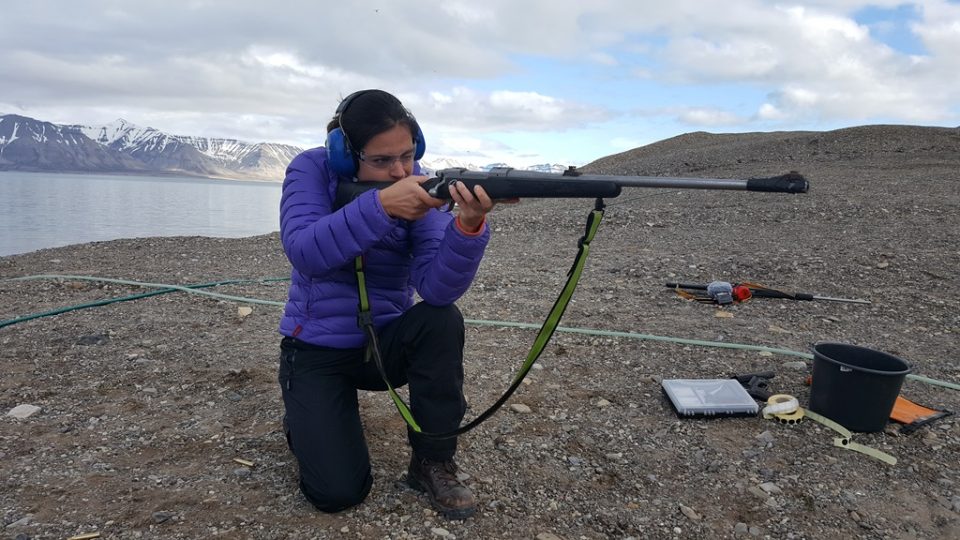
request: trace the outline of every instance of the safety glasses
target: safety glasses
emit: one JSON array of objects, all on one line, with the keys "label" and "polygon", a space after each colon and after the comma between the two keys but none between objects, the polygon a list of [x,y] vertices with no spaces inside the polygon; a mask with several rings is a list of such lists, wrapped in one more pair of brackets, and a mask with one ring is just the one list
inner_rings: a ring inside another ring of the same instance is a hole
[{"label": "safety glasses", "polygon": [[412,165],[415,158],[415,149],[398,156],[382,155],[368,155],[362,151],[358,155],[358,159],[373,168],[383,170],[390,169],[398,160],[403,166]]}]

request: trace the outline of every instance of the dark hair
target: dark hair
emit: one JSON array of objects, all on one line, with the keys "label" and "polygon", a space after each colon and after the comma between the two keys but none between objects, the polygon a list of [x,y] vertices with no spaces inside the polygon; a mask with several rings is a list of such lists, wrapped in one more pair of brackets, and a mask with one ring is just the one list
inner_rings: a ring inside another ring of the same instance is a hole
[{"label": "dark hair", "polygon": [[351,101],[341,113],[334,116],[327,126],[328,133],[339,127],[343,130],[346,140],[354,153],[359,153],[373,137],[398,125],[404,125],[410,130],[412,137],[416,138],[419,128],[414,117],[395,96],[382,90],[373,89],[356,93],[352,98],[348,96]]}]

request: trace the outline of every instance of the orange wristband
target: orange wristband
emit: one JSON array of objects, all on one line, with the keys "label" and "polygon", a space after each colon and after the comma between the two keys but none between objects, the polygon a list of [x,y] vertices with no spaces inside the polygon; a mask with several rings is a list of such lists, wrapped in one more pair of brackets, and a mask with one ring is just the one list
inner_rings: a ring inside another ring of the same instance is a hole
[{"label": "orange wristband", "polygon": [[460,219],[460,216],[458,215],[455,220],[455,224],[458,230],[464,234],[468,236],[478,236],[482,234],[485,223],[485,216],[481,221],[477,230],[472,232],[465,229]]}]

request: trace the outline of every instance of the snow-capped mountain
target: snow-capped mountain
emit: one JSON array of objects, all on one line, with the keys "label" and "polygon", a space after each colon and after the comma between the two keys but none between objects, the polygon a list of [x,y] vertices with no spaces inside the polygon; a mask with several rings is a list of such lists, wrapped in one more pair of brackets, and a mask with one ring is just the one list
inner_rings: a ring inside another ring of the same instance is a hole
[{"label": "snow-capped mountain", "polygon": [[95,142],[88,137],[72,128],[17,115],[0,115],[0,170],[48,170],[78,172],[144,172],[148,167],[137,160]]},{"label": "snow-capped mountain", "polygon": [[[0,170],[18,170],[80,172],[123,172],[153,174],[177,174],[210,177],[283,181],[287,164],[304,149],[289,145],[262,142],[250,143],[234,139],[173,135],[151,127],[141,127],[122,118],[101,126],[75,125],[60,125],[17,115],[2,115],[0,119]],[[448,168],[465,168],[471,170],[488,170],[498,167],[510,167],[505,162],[479,165],[447,157],[429,155],[420,162],[425,174]],[[556,164],[540,164],[516,169],[559,173],[567,167]]]},{"label": "snow-capped mountain", "polygon": [[[449,168],[465,168],[469,170],[484,171],[489,171],[495,168],[508,168],[512,166],[502,162],[493,163],[480,166],[460,160],[450,158],[436,157],[428,157],[420,162],[421,166],[424,170],[428,174],[438,170]],[[558,164],[537,164],[524,167],[512,167],[521,170],[525,170],[552,173],[561,173],[567,169],[567,166]]]},{"label": "snow-capped mountain", "polygon": [[77,130],[99,143],[143,161],[154,168],[197,173],[209,176],[236,178],[256,178],[282,180],[286,166],[302,149],[294,146],[271,143],[252,143],[231,139],[171,135],[150,127],[142,128],[121,118],[104,126],[75,126]]},{"label": "snow-capped mountain", "polygon": [[563,165],[559,164],[551,164],[547,163],[545,164],[535,164],[524,168],[527,170],[548,173],[554,173],[558,174],[563,172],[568,169],[568,166]]},{"label": "snow-capped mountain", "polygon": [[437,156],[426,155],[425,158],[420,160],[421,169],[427,174],[439,170],[451,168],[464,168],[470,170],[482,170],[477,165],[456,159]]},{"label": "snow-capped mountain", "polygon": [[244,179],[283,180],[286,165],[303,149],[288,145],[269,143],[248,143],[240,140],[171,135],[151,127],[141,127],[122,119],[102,126],[59,125],[17,115],[2,115],[0,119],[0,170],[23,170],[46,171],[158,173]]}]

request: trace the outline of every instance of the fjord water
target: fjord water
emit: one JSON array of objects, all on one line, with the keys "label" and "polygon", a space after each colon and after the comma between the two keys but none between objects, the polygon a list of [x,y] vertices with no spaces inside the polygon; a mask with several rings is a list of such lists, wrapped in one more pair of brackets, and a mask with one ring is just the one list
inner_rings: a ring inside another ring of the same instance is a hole
[{"label": "fjord water", "polygon": [[159,236],[243,237],[269,233],[279,229],[280,183],[205,179],[197,178],[12,172],[0,172],[0,256],[24,253],[40,249],[94,241]]}]

